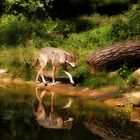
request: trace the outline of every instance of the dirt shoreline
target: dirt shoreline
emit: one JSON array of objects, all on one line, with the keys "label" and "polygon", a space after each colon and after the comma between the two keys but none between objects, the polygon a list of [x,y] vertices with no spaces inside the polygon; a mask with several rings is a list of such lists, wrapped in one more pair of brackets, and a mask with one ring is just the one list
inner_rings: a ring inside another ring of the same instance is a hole
[{"label": "dirt shoreline", "polygon": [[[107,99],[112,99],[112,98],[116,99],[120,97],[121,93],[121,92],[118,87],[113,86],[103,87],[105,88],[92,89],[83,87],[75,86],[69,85],[71,84],[58,83],[54,86],[51,85],[51,83],[48,83],[48,84],[46,87],[43,83],[37,84],[33,81],[25,81],[21,79],[17,78],[19,79],[4,78],[0,78],[0,87],[12,87],[25,86],[23,87],[29,86],[35,88],[42,88],[47,90],[50,91],[56,92],[58,94],[62,94],[70,96],[78,96],[82,98],[92,98],[93,100],[102,101],[106,100]],[[108,103],[107,101],[106,103]]]}]

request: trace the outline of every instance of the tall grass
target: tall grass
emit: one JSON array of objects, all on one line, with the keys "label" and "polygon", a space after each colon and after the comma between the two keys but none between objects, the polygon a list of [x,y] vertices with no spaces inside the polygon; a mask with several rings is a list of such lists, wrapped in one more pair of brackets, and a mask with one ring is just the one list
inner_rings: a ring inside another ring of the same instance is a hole
[{"label": "tall grass", "polygon": [[33,78],[35,75],[35,70],[30,68],[31,64],[35,61],[35,56],[34,51],[35,53],[35,48],[24,48],[20,46],[18,46],[14,48],[10,47],[12,48],[6,48],[4,47],[0,48],[0,59],[1,57],[0,62],[0,67],[3,68],[7,69],[9,71],[11,79],[12,78],[22,78],[26,80],[28,80],[33,79]]}]

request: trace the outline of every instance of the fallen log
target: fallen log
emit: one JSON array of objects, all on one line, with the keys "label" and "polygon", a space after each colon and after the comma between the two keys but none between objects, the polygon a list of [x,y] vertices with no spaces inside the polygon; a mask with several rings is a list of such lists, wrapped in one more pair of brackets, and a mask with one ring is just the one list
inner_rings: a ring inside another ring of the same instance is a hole
[{"label": "fallen log", "polygon": [[140,41],[126,41],[118,44],[112,45],[98,51],[90,55],[86,61],[86,62],[88,65],[92,74],[96,74],[98,72],[102,70],[109,71],[113,71],[119,69],[122,65],[126,65],[129,68],[136,68],[140,67]]}]

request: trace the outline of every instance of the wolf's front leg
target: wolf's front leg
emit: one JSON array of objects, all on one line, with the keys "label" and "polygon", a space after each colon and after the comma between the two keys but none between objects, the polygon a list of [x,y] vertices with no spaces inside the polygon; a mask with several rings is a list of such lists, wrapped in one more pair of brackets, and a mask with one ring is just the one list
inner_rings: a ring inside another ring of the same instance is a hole
[{"label": "wolf's front leg", "polygon": [[42,80],[45,85],[47,85],[47,83],[43,75],[41,75]]},{"label": "wolf's front leg", "polygon": [[70,83],[74,85],[75,84],[71,74],[68,72],[64,70],[63,70],[65,74],[69,77],[70,81]]}]

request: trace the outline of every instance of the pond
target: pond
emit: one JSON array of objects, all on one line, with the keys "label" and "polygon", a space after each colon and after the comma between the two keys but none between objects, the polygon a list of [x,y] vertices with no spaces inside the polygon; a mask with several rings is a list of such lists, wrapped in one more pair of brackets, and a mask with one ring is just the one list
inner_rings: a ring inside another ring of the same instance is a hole
[{"label": "pond", "polygon": [[93,99],[84,99],[79,97],[75,97],[54,93],[56,92],[50,92],[43,88],[37,88],[30,86],[25,87],[21,86],[13,87],[0,87],[0,134],[1,140],[18,140],[16,139],[25,140],[78,140],[90,140],[92,139],[97,140],[110,139],[114,140],[129,139],[139,139],[140,137],[139,132],[140,128],[138,124],[132,123],[130,120],[130,116],[131,116],[129,108],[124,110],[107,106],[102,103],[93,101]]}]

